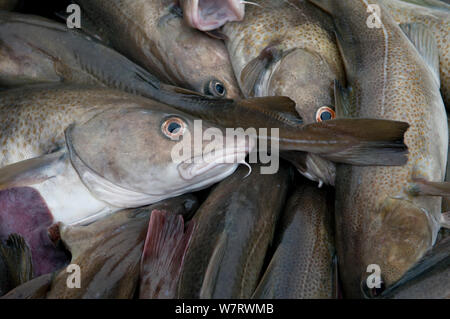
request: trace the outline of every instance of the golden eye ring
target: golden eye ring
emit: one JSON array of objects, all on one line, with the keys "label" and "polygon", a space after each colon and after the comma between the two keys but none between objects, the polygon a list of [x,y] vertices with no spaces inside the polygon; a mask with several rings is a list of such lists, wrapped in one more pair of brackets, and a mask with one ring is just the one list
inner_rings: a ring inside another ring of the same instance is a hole
[{"label": "golden eye ring", "polygon": [[187,125],[185,121],[180,118],[176,117],[171,117],[164,121],[164,122],[161,127],[162,133],[167,137],[172,140],[178,140],[180,136],[182,136],[185,132]]},{"label": "golden eye ring", "polygon": [[316,120],[317,122],[321,122],[335,119],[336,118],[336,114],[334,110],[330,107],[328,106],[324,106],[320,108],[319,108],[317,112],[316,113]]}]

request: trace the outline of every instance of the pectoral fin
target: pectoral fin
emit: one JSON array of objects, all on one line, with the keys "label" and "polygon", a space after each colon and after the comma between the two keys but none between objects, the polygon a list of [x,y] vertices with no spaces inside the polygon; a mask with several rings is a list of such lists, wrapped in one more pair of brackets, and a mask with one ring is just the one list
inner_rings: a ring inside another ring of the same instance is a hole
[{"label": "pectoral fin", "polygon": [[350,88],[344,88],[338,80],[335,80],[334,85],[335,104],[336,114],[337,118],[342,118],[349,117],[350,113],[350,111],[352,108],[352,89]]},{"label": "pectoral fin", "polygon": [[414,184],[411,189],[412,194],[418,196],[443,196],[447,197],[450,196],[450,182],[431,182],[421,178],[413,178]]},{"label": "pectoral fin", "polygon": [[40,157],[27,160],[6,166],[0,169],[0,190],[3,190],[15,187],[21,187],[28,186],[40,183],[55,176],[63,170],[66,154],[64,150]]},{"label": "pectoral fin", "polygon": [[194,230],[194,224],[191,222],[185,231],[183,216],[167,212],[153,209],[150,219],[147,237],[144,246],[144,250],[141,262],[141,281],[139,298],[144,299],[162,299],[175,298],[177,284],[182,268],[184,258]]},{"label": "pectoral fin", "polygon": [[278,62],[279,62],[285,53],[281,49],[277,48],[278,43],[275,42],[263,49],[259,56],[250,61],[241,72],[240,79],[242,91],[246,97],[251,97],[264,96],[268,95],[264,87],[264,81],[271,68]]}]

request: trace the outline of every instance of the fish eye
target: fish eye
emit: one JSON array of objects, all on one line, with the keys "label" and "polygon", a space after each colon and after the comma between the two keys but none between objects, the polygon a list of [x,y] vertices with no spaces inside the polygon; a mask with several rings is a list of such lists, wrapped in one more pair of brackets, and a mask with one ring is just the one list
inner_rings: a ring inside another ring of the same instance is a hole
[{"label": "fish eye", "polygon": [[320,108],[319,108],[317,112],[316,113],[316,120],[317,122],[321,122],[335,119],[336,118],[336,114],[334,110],[330,107],[328,106],[324,106]]},{"label": "fish eye", "polygon": [[187,125],[186,124],[183,120],[177,117],[172,117],[168,119],[162,124],[161,129],[164,135],[173,140],[177,140],[178,138],[179,137],[183,135],[185,131]]},{"label": "fish eye", "polygon": [[221,82],[217,80],[211,80],[207,85],[207,86],[205,89],[205,94],[217,97],[225,97],[227,92],[226,91],[225,85]]},{"label": "fish eye", "polygon": [[361,288],[362,292],[365,297],[370,299],[379,297],[384,291],[386,287],[384,282],[381,278],[380,286],[377,288],[378,287],[370,288],[368,287],[366,282],[364,279],[361,283]]}]

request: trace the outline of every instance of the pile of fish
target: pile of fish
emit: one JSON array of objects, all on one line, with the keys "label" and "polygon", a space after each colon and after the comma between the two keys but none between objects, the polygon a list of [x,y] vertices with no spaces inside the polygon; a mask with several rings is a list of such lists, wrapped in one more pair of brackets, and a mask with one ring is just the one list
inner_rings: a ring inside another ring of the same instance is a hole
[{"label": "pile of fish", "polygon": [[[139,298],[143,299],[204,298],[308,299],[317,298],[450,298],[450,229],[449,132],[446,107],[450,107],[450,5],[438,0],[119,0],[79,0],[63,2],[69,9],[61,13],[50,7],[46,17],[34,13],[29,0],[0,0],[0,298]],[[245,131],[229,138],[228,131]],[[79,26],[69,27],[69,22],[78,20]],[[183,145],[179,161],[173,159]]]}]

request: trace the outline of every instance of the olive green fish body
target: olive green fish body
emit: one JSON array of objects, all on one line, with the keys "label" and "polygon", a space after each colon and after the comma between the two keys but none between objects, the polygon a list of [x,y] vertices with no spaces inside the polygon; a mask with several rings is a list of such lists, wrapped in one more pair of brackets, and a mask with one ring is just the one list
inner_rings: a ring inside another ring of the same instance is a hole
[{"label": "olive green fish body", "polygon": [[[78,0],[86,14],[109,34],[108,39],[114,47],[151,72],[158,76],[162,81],[210,95],[221,97],[225,96],[235,98],[240,96],[226,49],[220,40],[211,38],[197,30],[189,28],[184,22],[179,12],[179,8],[175,6],[174,1],[163,0],[151,1],[140,0],[134,1],[116,0],[112,1],[98,0],[92,1]],[[217,80],[223,87],[215,87]]]},{"label": "olive green fish body", "polygon": [[[346,296],[358,297],[368,275],[367,267],[372,264],[380,266],[382,279],[387,287],[393,283],[433,245],[440,227],[441,201],[440,197],[415,196],[413,178],[420,177],[430,181],[443,182],[447,157],[448,133],[444,104],[440,95],[438,81],[434,73],[410,41],[382,6],[379,26],[375,25],[369,6],[379,2],[362,0],[354,1],[325,1],[313,0],[317,4],[331,13],[334,17],[339,45],[342,50],[347,76],[351,89],[346,115],[352,117],[380,118],[406,121],[411,125],[404,138],[409,150],[408,164],[401,167],[374,167],[338,166],[336,180],[336,223],[337,249]],[[431,37],[419,32],[418,37],[430,41]],[[438,54],[431,44],[425,51]]]},{"label": "olive green fish body", "polygon": [[331,192],[309,185],[301,185],[288,200],[281,223],[281,230],[282,234],[273,257],[253,297],[259,299],[314,299],[333,298],[335,288],[333,284],[335,280],[333,263],[334,251],[334,241],[332,227],[332,201],[327,199]]}]

